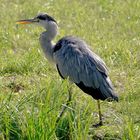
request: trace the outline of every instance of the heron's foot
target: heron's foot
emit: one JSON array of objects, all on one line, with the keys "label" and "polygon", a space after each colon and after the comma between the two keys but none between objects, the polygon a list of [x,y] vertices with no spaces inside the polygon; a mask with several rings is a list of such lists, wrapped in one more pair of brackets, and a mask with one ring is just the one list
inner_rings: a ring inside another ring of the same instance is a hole
[{"label": "heron's foot", "polygon": [[92,125],[93,127],[97,128],[103,126],[103,122],[101,120],[99,123]]}]

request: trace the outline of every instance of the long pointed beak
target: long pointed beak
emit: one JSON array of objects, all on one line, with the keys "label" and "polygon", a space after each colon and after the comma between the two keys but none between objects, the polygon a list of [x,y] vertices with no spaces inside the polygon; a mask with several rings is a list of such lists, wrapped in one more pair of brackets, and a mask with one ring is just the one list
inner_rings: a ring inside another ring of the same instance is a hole
[{"label": "long pointed beak", "polygon": [[34,23],[39,21],[36,19],[26,19],[24,20],[20,20],[16,21],[16,24],[31,24]]}]

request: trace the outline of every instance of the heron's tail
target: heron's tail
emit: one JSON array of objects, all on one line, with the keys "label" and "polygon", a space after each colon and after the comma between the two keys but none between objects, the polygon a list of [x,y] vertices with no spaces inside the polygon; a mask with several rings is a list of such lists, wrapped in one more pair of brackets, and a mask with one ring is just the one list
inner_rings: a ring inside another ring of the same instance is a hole
[{"label": "heron's tail", "polygon": [[114,88],[110,79],[108,78],[110,77],[104,77],[103,79],[103,83],[100,87],[100,91],[102,94],[103,99],[101,100],[113,101],[114,101],[114,100],[118,102],[118,96],[116,92],[115,93]]}]

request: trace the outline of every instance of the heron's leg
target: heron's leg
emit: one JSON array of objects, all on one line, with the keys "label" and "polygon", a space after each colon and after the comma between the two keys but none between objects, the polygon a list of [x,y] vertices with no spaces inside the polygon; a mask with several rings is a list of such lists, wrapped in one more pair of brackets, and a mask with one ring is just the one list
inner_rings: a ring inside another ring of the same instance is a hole
[{"label": "heron's leg", "polygon": [[97,100],[98,109],[99,117],[99,123],[92,126],[94,127],[98,127],[103,125],[102,117],[100,105],[100,100]]},{"label": "heron's leg", "polygon": [[98,107],[99,115],[99,124],[102,125],[103,125],[102,118],[101,110],[100,105],[100,100],[97,100]]},{"label": "heron's leg", "polygon": [[71,101],[72,96],[71,93],[71,86],[68,90],[68,99],[65,105],[63,105],[61,112],[60,112],[56,121],[57,124],[63,115],[66,109],[70,103]]}]

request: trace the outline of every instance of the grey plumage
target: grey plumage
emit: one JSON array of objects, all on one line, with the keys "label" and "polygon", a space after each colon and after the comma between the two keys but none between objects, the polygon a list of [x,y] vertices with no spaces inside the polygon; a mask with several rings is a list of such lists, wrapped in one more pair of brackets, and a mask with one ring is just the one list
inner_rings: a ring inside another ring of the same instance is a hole
[{"label": "grey plumage", "polygon": [[[57,35],[58,27],[58,26],[55,19],[50,16],[46,14],[40,14],[35,17],[36,18],[31,19],[21,20],[17,21],[17,24],[25,24],[34,23],[41,26],[45,28],[45,30],[40,36],[40,43],[42,48],[45,55],[48,60],[55,63],[58,71],[60,75],[63,79],[67,78],[71,81],[75,83],[78,87],[86,93],[90,95],[95,99],[97,100],[99,112],[99,117],[100,121],[99,124],[98,124],[94,126],[99,126],[103,124],[102,119],[99,99],[102,100],[114,100],[118,101],[118,97],[114,90],[111,80],[109,79],[108,72],[107,68],[104,62],[100,57],[90,50],[89,46],[82,40],[79,38],[72,36],[68,36],[64,37],[58,41],[54,46],[52,42],[52,41],[55,37]],[[66,108],[67,107],[64,107],[61,112],[56,122],[60,119]],[[68,101],[66,105],[68,105],[71,99],[71,95],[69,92],[69,96]]]},{"label": "grey plumage", "polygon": [[[91,95],[93,98],[98,99],[104,100],[108,98],[111,98],[115,100],[119,100],[118,99],[115,93],[111,82],[108,76],[108,72],[105,64],[103,60],[89,49],[89,46],[82,40],[76,37],[71,36],[67,36],[58,41],[58,42],[54,47],[54,52],[53,56],[59,70],[59,72],[62,76],[64,78],[70,77],[68,78],[77,85],[81,82],[83,83],[84,88],[90,88],[90,92],[88,89],[86,93]],[[81,87],[82,86],[78,86],[84,91]],[[96,94],[100,94],[101,95],[96,95]]]},{"label": "grey plumage", "polygon": [[106,66],[104,62],[100,57],[90,50],[88,45],[82,40],[79,38],[72,36],[68,36],[64,37],[58,41],[54,46],[52,42],[52,41],[55,37],[57,34],[58,28],[56,20],[50,16],[46,14],[38,14],[35,18],[31,19],[17,21],[18,24],[24,24],[35,23],[45,28],[46,30],[47,31],[42,32],[40,36],[40,43],[45,55],[49,61],[53,62],[56,64],[58,71],[61,76],[61,77],[65,78],[69,77],[70,81],[74,82],[75,84],[85,92],[90,95],[94,98],[98,100],[99,99],[104,100],[110,98],[115,99],[113,100],[118,100],[118,98],[114,91],[114,89],[108,75],[108,71]]}]

